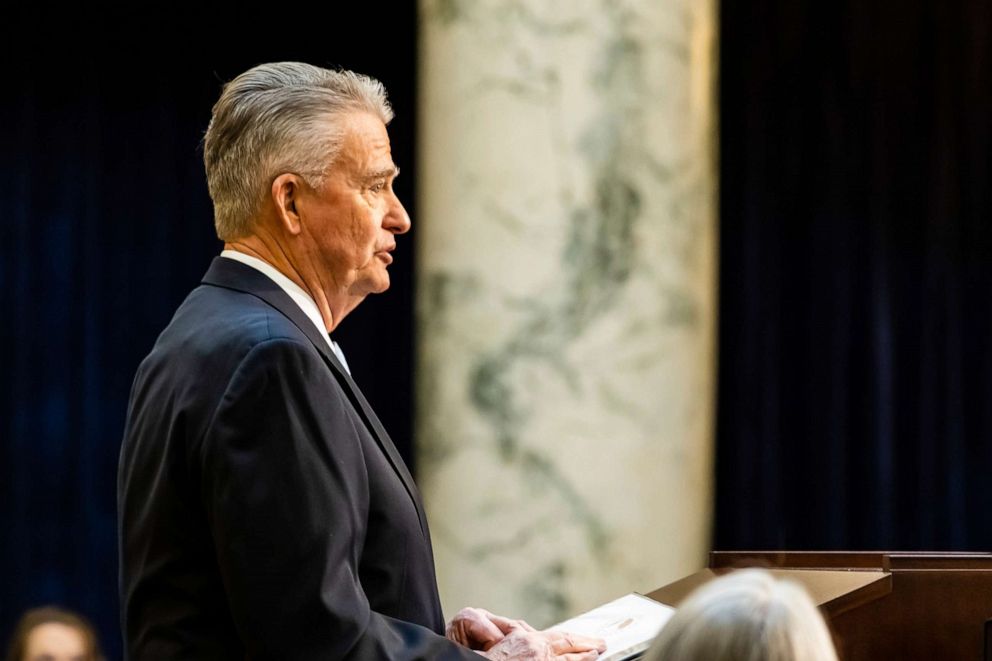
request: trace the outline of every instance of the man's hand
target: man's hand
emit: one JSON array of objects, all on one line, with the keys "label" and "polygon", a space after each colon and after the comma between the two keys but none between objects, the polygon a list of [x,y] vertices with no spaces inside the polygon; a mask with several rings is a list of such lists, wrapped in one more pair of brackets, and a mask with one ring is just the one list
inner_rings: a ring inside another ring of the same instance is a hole
[{"label": "man's hand", "polygon": [[515,630],[519,630],[532,632],[536,630],[523,620],[514,620],[491,613],[483,609],[473,608],[464,608],[447,624],[446,631],[447,638],[473,650],[488,650],[494,645],[500,642],[508,634]]},{"label": "man's hand", "polygon": [[493,661],[593,661],[607,648],[604,640],[556,631],[538,632],[515,628],[498,643],[481,655]]}]

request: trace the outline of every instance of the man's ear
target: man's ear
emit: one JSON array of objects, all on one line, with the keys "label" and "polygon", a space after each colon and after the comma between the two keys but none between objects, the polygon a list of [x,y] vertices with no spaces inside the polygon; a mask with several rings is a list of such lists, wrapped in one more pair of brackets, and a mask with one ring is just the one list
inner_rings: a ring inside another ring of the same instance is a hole
[{"label": "man's ear", "polygon": [[291,173],[285,173],[278,176],[273,180],[271,190],[272,199],[275,206],[277,215],[284,228],[292,235],[298,235],[302,230],[302,224],[300,212],[298,206],[304,183],[298,175]]}]

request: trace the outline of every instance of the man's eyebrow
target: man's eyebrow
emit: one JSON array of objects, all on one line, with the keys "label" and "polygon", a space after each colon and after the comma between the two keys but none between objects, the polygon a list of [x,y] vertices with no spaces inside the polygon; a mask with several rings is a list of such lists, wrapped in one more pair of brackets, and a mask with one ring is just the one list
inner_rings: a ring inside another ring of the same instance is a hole
[{"label": "man's eyebrow", "polygon": [[399,168],[393,165],[392,167],[367,173],[364,175],[363,179],[367,181],[373,181],[381,179],[394,178],[398,176],[400,172]]}]

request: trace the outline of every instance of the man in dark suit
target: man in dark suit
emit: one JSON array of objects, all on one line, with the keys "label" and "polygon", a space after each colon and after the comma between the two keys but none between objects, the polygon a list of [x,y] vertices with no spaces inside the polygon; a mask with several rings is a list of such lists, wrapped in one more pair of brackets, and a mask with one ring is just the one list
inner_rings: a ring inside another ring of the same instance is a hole
[{"label": "man in dark suit", "polygon": [[225,86],[204,140],[205,162],[217,230],[226,247],[182,305],[138,370],[132,391],[118,478],[122,618],[126,646],[132,659],[274,658],[279,659],[477,659],[474,649],[493,659],[595,659],[603,642],[532,629],[526,624],[477,609],[463,609],[445,628],[437,592],[429,533],[418,490],[382,425],[350,376],[342,353],[328,335],[368,294],[386,291],[396,235],[409,231],[410,219],[391,188],[398,171],[392,161],[386,125],[393,116],[379,82],[347,71],[333,72],[295,62],[257,66]]}]

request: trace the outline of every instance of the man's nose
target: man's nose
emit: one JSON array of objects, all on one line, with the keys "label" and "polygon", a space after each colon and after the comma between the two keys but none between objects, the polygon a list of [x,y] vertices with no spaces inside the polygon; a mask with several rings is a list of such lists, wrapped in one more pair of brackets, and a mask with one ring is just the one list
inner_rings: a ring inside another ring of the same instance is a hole
[{"label": "man's nose", "polygon": [[383,227],[396,234],[403,234],[409,231],[411,224],[411,220],[403,205],[395,193],[392,193],[390,197],[390,207],[383,221]]}]

